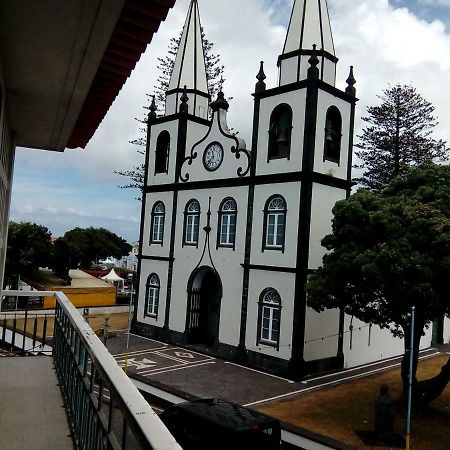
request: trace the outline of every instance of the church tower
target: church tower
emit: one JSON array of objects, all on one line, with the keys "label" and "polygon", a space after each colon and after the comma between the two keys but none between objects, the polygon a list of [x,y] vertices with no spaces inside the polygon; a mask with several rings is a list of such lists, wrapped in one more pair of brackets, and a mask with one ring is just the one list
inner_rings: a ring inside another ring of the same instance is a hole
[{"label": "church tower", "polygon": [[[318,314],[307,307],[305,287],[309,273],[320,266],[324,251],[320,240],[331,231],[332,209],[336,201],[346,198],[351,188],[352,141],[354,121],[355,94],[353,72],[348,79],[348,86],[345,92],[335,88],[336,59],[326,0],[295,0],[283,50],[278,59],[279,73],[279,87],[266,89],[262,64],[255,91],[255,112],[252,151],[255,179],[262,180],[254,186],[253,198],[248,199],[252,209],[251,250],[245,265],[247,272],[248,286],[244,285],[243,307],[247,311],[244,323],[247,350],[259,342],[257,357],[248,352],[249,361],[261,365],[262,354],[272,367],[275,363],[273,358],[284,360],[279,366],[294,375],[340,366],[343,362],[342,345],[343,316],[337,311],[328,311]],[[260,295],[262,285],[268,288],[279,302],[279,309],[269,309],[269,304],[260,296],[262,307],[251,306],[251,298]],[[266,313],[265,325],[271,324],[273,331],[251,331],[250,324]],[[333,337],[322,340],[323,335]],[[263,210],[263,219],[258,218]]]}]

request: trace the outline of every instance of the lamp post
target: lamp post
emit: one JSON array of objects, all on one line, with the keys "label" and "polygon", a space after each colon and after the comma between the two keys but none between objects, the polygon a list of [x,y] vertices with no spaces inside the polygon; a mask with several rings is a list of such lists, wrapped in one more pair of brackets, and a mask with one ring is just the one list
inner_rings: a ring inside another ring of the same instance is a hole
[{"label": "lamp post", "polygon": [[410,450],[410,442],[411,420],[412,399],[413,377],[413,360],[414,338],[414,332],[415,310],[414,305],[411,310],[411,316],[410,349],[410,357],[409,378],[408,401],[407,423],[406,446],[406,450]]},{"label": "lamp post", "polygon": [[128,356],[129,346],[131,327],[131,323],[133,310],[133,306],[134,282],[134,275],[130,273],[129,272],[128,277],[131,281],[131,288],[129,306],[128,323],[126,335],[126,343],[125,364],[124,369],[125,373],[127,373],[128,363]]}]

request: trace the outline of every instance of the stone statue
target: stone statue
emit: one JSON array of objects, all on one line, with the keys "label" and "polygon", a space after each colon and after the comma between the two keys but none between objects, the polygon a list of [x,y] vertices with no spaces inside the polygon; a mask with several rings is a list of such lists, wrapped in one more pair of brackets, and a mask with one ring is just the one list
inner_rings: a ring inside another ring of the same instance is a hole
[{"label": "stone statue", "polygon": [[388,385],[384,384],[380,388],[380,395],[375,406],[375,421],[374,430],[377,438],[383,441],[389,441],[393,439],[394,435],[394,425],[393,402],[389,394],[389,389]]}]

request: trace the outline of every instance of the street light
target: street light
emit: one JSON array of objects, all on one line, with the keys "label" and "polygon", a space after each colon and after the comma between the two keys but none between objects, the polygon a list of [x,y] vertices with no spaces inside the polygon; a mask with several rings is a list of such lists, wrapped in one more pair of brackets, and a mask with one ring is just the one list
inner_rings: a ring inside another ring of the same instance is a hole
[{"label": "street light", "polygon": [[414,332],[415,310],[414,305],[411,310],[411,321],[410,344],[410,357],[409,378],[408,401],[407,425],[406,446],[406,450],[410,450],[410,442],[411,420],[412,399],[413,377],[413,360],[414,338]]}]

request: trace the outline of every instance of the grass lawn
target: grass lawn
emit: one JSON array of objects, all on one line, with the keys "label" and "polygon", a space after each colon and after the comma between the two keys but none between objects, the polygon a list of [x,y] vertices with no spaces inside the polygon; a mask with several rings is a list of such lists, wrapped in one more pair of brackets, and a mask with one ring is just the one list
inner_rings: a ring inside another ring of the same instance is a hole
[{"label": "grass lawn", "polygon": [[[390,449],[390,447],[366,447],[355,431],[372,430],[373,426],[374,406],[379,394],[379,386],[385,383],[389,385],[391,397],[395,399],[400,395],[401,389],[400,369],[394,369],[376,374],[339,385],[303,394],[287,399],[262,405],[256,409],[292,424],[335,439],[361,449]],[[447,387],[443,394],[424,411],[413,411],[411,434],[411,448],[417,450],[450,450],[450,386]],[[429,358],[420,362],[418,372],[418,380],[428,378],[440,372],[440,368],[447,360],[449,356],[442,355],[437,357]],[[405,437],[406,431],[406,412],[399,403],[395,405],[395,431]]]}]

